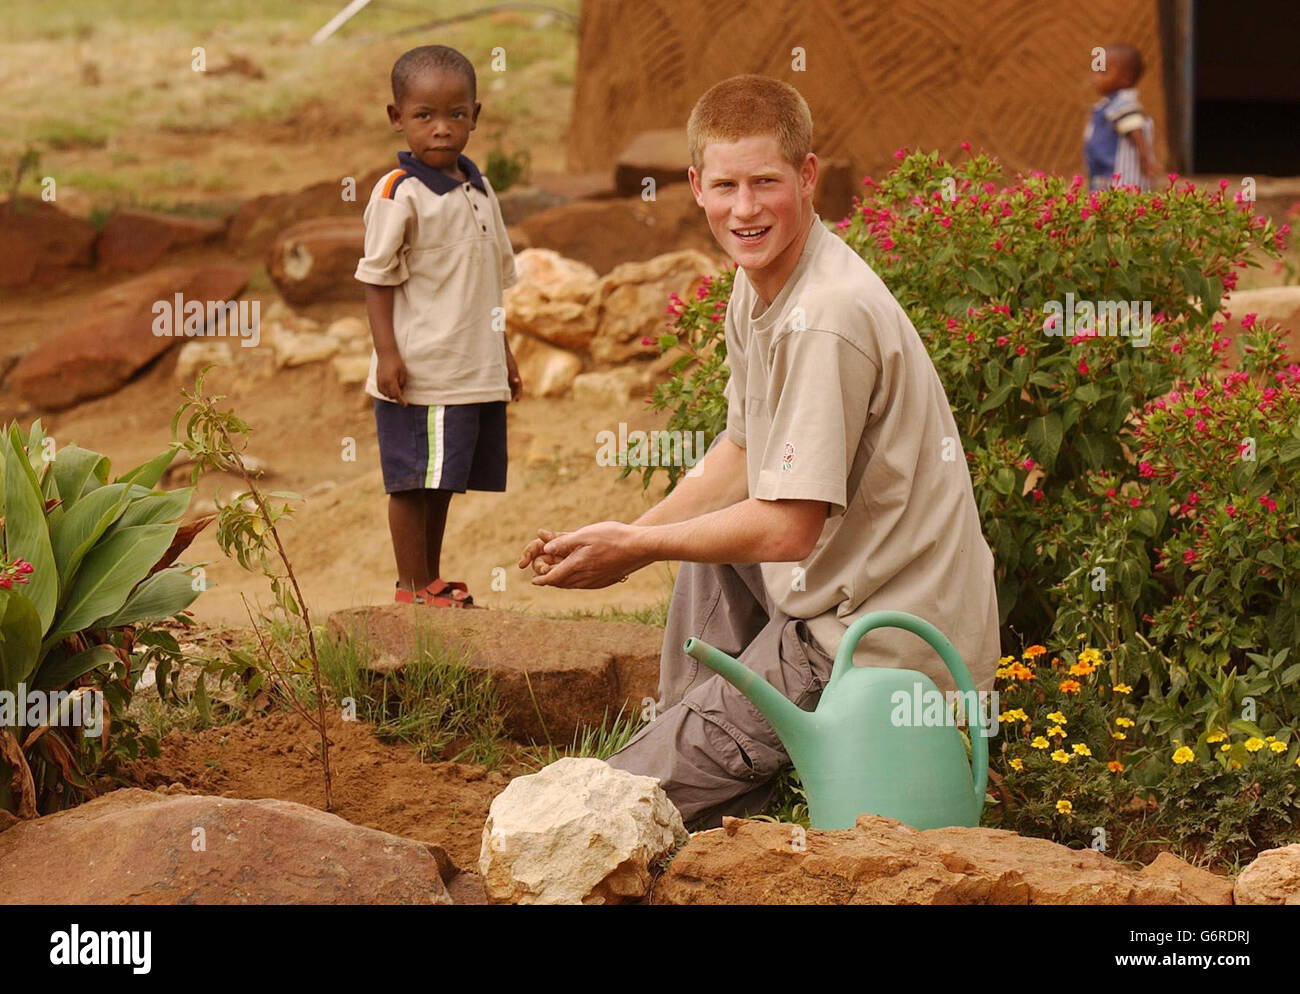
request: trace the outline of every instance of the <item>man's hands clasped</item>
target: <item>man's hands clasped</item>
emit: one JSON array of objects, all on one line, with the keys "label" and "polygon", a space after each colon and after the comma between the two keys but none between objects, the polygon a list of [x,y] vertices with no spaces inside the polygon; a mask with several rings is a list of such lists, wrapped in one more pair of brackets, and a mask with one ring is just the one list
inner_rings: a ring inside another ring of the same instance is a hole
[{"label": "man's hands clasped", "polygon": [[583,589],[601,588],[627,579],[629,574],[652,561],[635,550],[635,528],[624,523],[608,521],[589,525],[572,532],[554,532],[544,529],[523,550],[517,567],[524,569],[531,565],[534,573],[532,584]]}]

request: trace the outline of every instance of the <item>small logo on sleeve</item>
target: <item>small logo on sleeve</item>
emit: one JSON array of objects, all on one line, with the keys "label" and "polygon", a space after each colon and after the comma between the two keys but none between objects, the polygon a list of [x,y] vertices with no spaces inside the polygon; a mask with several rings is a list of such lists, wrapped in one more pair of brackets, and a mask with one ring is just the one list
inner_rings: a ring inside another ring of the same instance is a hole
[{"label": "small logo on sleeve", "polygon": [[781,469],[784,473],[792,470],[793,461],[795,456],[795,449],[792,443],[788,441],[784,444],[783,455]]}]

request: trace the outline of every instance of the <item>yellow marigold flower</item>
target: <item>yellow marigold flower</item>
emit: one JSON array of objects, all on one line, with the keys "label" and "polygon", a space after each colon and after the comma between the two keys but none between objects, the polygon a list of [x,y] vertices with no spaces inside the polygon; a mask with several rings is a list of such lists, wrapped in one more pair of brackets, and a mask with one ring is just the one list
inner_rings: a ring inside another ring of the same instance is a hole
[{"label": "yellow marigold flower", "polygon": [[1117,683],[1113,689],[1113,693],[1128,694],[1132,692],[1132,687],[1123,683]]},{"label": "yellow marigold flower", "polygon": [[995,678],[1003,679],[1007,677],[1008,671],[1006,667],[999,667],[995,669]]},{"label": "yellow marigold flower", "polygon": [[1206,739],[1207,743],[1214,743],[1224,741],[1227,737],[1227,733],[1220,731],[1219,731],[1208,734]]},{"label": "yellow marigold flower", "polygon": [[1086,756],[1091,756],[1090,748],[1086,745],[1081,743],[1075,743],[1072,747],[1075,754]]},{"label": "yellow marigold flower", "polygon": [[1056,803],[1056,810],[1062,814],[1068,814],[1072,813],[1072,803],[1067,800],[1058,800]]},{"label": "yellow marigold flower", "polygon": [[1034,659],[1045,654],[1047,650],[1044,645],[1037,644],[1029,646],[1025,649],[1023,654],[1025,658]]},{"label": "yellow marigold flower", "polygon": [[1051,726],[1046,733],[1049,736],[1061,738],[1065,737],[1067,733],[1061,726]]},{"label": "yellow marigold flower", "polygon": [[1270,745],[1270,749],[1275,753],[1279,754],[1286,751],[1287,747],[1286,743],[1279,741],[1273,741]]},{"label": "yellow marigold flower", "polygon": [[1107,769],[1111,772],[1118,773],[1124,770],[1124,765],[1121,761],[1112,760],[1107,763]]},{"label": "yellow marigold flower", "polygon": [[1093,648],[1086,648],[1079,653],[1078,658],[1079,663],[1095,668],[1102,663],[1102,658],[1100,652]]},{"label": "yellow marigold flower", "polygon": [[1053,656],[1050,662],[1051,667],[1055,668],[1060,664],[1060,660],[1058,656]]},{"label": "yellow marigold flower", "polygon": [[1037,749],[1043,749],[1048,748],[1050,744],[1046,738],[1042,736],[1036,736],[1030,743],[1031,747]]},{"label": "yellow marigold flower", "polygon": [[1062,693],[1071,694],[1078,693],[1081,688],[1081,684],[1076,680],[1063,680],[1059,685],[1059,689]]},{"label": "yellow marigold flower", "polygon": [[1067,724],[1067,719],[1061,712],[1055,711],[1046,716],[1048,720],[1056,724],[1061,725]]},{"label": "yellow marigold flower", "polygon": [[1011,663],[1016,661],[1014,656],[1009,655],[999,658],[999,665],[1006,666]]},{"label": "yellow marigold flower", "polygon": [[1235,760],[1230,760],[1230,769],[1239,769],[1242,767],[1241,763],[1234,759]]},{"label": "yellow marigold flower", "polygon": [[1050,755],[1053,760],[1063,764],[1068,763],[1071,757],[1070,754],[1061,749],[1058,749]]},{"label": "yellow marigold flower", "polygon": [[1072,675],[1079,676],[1092,674],[1096,668],[1094,665],[1080,661],[1070,667],[1069,672]]},{"label": "yellow marigold flower", "polygon": [[1230,752],[1232,748],[1231,743],[1224,743],[1220,748],[1220,752],[1223,753]]},{"label": "yellow marigold flower", "polygon": [[1125,733],[1119,732],[1112,732],[1112,738],[1116,740],[1125,740],[1127,737]]},{"label": "yellow marigold flower", "polygon": [[1174,753],[1172,757],[1173,763],[1181,765],[1193,761],[1195,757],[1193,752],[1188,746],[1180,746]]},{"label": "yellow marigold flower", "polygon": [[1132,719],[1123,716],[1116,718],[1115,724],[1119,727],[1133,727],[1135,723]]},{"label": "yellow marigold flower", "polygon": [[1295,764],[1298,767],[1300,767],[1300,756],[1297,756],[1297,758]]},{"label": "yellow marigold flower", "polygon": [[1275,740],[1275,736],[1269,735],[1264,738],[1265,743],[1271,743]]},{"label": "yellow marigold flower", "polygon": [[1027,721],[1028,717],[1026,713],[1023,709],[1017,708],[1004,712],[999,715],[999,722],[1004,723],[1018,720],[1023,721]]},{"label": "yellow marigold flower", "polygon": [[1245,743],[1245,747],[1248,752],[1254,753],[1259,751],[1265,744],[1263,740],[1256,737],[1249,737]]},{"label": "yellow marigold flower", "polygon": [[1023,771],[1024,767],[1023,761],[1019,758],[1013,758],[1009,764],[1013,770],[1019,771]]}]

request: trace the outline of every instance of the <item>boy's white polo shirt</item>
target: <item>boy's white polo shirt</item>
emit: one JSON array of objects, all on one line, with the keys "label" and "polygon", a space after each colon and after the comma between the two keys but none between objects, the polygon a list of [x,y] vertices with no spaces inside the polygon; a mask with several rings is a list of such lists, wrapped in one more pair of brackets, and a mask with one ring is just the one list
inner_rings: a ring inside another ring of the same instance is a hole
[{"label": "boy's white polo shirt", "polygon": [[[356,267],[355,278],[366,284],[395,287],[393,321],[397,347],[407,370],[405,401],[419,406],[509,401],[504,332],[503,290],[516,281],[514,257],[496,196],[474,163],[462,154],[457,163],[468,178],[464,183],[402,151],[398,168],[382,177],[372,191],[365,212],[365,254]],[[383,400],[376,383],[377,357],[373,350],[365,392]]]}]

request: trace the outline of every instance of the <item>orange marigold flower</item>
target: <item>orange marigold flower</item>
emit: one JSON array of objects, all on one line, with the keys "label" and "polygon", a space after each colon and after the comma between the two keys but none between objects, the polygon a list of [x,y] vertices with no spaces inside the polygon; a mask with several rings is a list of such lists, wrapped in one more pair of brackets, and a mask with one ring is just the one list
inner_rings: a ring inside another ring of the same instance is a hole
[{"label": "orange marigold flower", "polygon": [[1076,680],[1068,679],[1060,682],[1058,689],[1063,693],[1069,694],[1078,693],[1081,688],[1080,682]]},{"label": "orange marigold flower", "polygon": [[1072,675],[1076,676],[1092,674],[1096,670],[1096,666],[1088,662],[1080,661],[1070,667],[1068,672]]},{"label": "orange marigold flower", "polygon": [[1036,644],[1030,646],[1025,649],[1023,654],[1025,658],[1034,659],[1045,654],[1047,651],[1044,645]]},{"label": "orange marigold flower", "polygon": [[1107,763],[1107,769],[1111,772],[1117,773],[1123,771],[1125,767],[1123,763],[1116,760],[1112,760]]},{"label": "orange marigold flower", "polygon": [[1032,670],[1017,662],[1012,664],[1007,668],[1007,672],[1010,679],[1015,680],[1029,681],[1034,679],[1034,674]]}]

